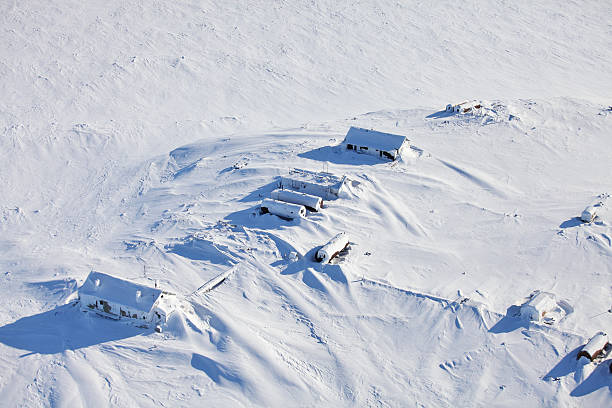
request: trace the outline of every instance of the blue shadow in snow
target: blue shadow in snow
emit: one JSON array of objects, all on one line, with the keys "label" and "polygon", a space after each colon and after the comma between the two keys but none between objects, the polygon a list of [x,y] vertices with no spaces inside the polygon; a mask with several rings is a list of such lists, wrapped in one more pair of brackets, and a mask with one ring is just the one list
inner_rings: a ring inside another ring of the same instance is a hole
[{"label": "blue shadow in snow", "polygon": [[311,271],[313,270],[319,273],[324,274],[337,283],[348,284],[346,276],[339,265],[327,264],[322,264],[315,261],[315,254],[322,246],[318,246],[309,251],[298,261],[289,264],[281,273],[281,275],[293,275],[303,271],[302,281],[311,288],[316,289],[323,292],[327,292],[327,290],[317,276]]},{"label": "blue shadow in snow", "polygon": [[191,361],[192,367],[203,372],[217,384],[222,384],[223,380],[229,381],[237,384],[242,387],[244,385],[243,381],[240,377],[233,373],[221,364],[207,357],[197,353],[193,353]]},{"label": "blue shadow in snow", "polygon": [[55,309],[35,315],[22,318],[10,324],[0,327],[0,342],[10,347],[30,351],[20,357],[36,353],[43,354],[54,354],[63,352],[67,350],[75,350],[95,345],[150,333],[152,329],[139,328],[135,326],[97,316],[93,313],[87,313],[80,311],[78,302],[60,306]]},{"label": "blue shadow in snow", "polygon": [[569,395],[573,397],[580,397],[585,396],[598,390],[598,389],[608,387],[610,393],[612,393],[612,382],[610,370],[611,359],[598,364],[589,377],[577,386]]},{"label": "blue shadow in snow", "polygon": [[274,189],[278,188],[278,181],[274,181],[265,185],[250,193],[246,196],[239,200],[239,202],[251,202],[260,201],[265,198],[269,198],[271,193]]},{"label": "blue shadow in snow", "polygon": [[301,220],[299,218],[291,220],[282,218],[272,214],[261,214],[260,207],[259,205],[247,209],[234,212],[227,215],[224,220],[232,224],[250,228],[256,228],[262,230],[268,230],[277,229],[282,226],[295,226],[300,224]]},{"label": "blue shadow in snow", "polygon": [[184,242],[171,245],[166,245],[165,249],[170,252],[191,260],[206,261],[214,264],[225,265],[232,265],[231,259],[217,248],[212,242],[204,239],[194,238]]},{"label": "blue shadow in snow", "polygon": [[558,378],[563,377],[575,372],[577,368],[577,359],[578,352],[583,348],[583,344],[573,350],[559,361],[545,376],[544,378]]},{"label": "blue shadow in snow", "polygon": [[341,146],[325,146],[307,152],[299,153],[298,156],[304,158],[319,161],[345,165],[369,165],[386,164],[391,162],[390,160],[377,157],[372,155],[359,153],[345,149]]},{"label": "blue shadow in snow", "polygon": [[445,110],[443,110],[431,114],[425,117],[428,119],[436,119],[447,118],[451,117],[455,115],[455,112],[451,111],[449,112]]},{"label": "blue shadow in snow", "polygon": [[530,323],[526,320],[520,317],[520,306],[512,305],[507,310],[506,315],[495,324],[489,331],[490,332],[496,334],[506,333],[511,332],[519,328],[528,328]]},{"label": "blue shadow in snow", "polygon": [[579,217],[575,217],[561,223],[559,227],[564,229],[566,228],[570,228],[575,227],[583,223]]}]

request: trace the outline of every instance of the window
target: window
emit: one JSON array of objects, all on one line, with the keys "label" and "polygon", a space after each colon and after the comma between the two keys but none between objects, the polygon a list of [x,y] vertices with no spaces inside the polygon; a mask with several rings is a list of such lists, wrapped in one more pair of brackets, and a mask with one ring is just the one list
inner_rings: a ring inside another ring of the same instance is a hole
[{"label": "window", "polygon": [[360,150],[368,150],[368,147],[364,146],[362,146],[361,145]]}]

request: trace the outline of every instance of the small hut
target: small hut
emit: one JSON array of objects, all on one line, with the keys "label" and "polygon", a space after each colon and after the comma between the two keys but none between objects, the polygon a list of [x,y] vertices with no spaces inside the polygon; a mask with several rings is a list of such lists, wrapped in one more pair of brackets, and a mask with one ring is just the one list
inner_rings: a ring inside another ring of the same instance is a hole
[{"label": "small hut", "polygon": [[317,251],[315,258],[317,262],[328,263],[334,258],[342,251],[348,247],[349,243],[348,237],[345,232],[341,232],[335,236],[326,244]]},{"label": "small hut", "polygon": [[277,189],[271,192],[271,198],[275,200],[280,201],[301,205],[305,206],[308,209],[315,212],[319,211],[322,207],[323,201],[321,197],[294,191]]},{"label": "small hut", "polygon": [[553,294],[545,292],[538,292],[527,302],[521,306],[520,312],[521,316],[526,317],[530,320],[539,322],[542,317],[556,309],[557,306],[555,298]]},{"label": "small hut", "polygon": [[387,133],[355,127],[351,127],[348,132],[343,142],[346,149],[355,151],[360,153],[364,153],[392,160],[396,160],[404,149],[409,146],[409,141],[405,136]]},{"label": "small hut", "polygon": [[604,352],[609,343],[607,334],[601,330],[593,336],[582,349],[577,356],[578,361],[581,357],[585,357],[592,361]]},{"label": "small hut", "polygon": [[175,296],[158,288],[150,287],[125,280],[100,272],[92,271],[87,278],[79,291],[80,308],[84,311],[92,311],[103,316],[115,319],[133,319],[153,323],[165,323],[169,314],[173,311],[171,298]]},{"label": "small hut", "polygon": [[261,212],[273,214],[283,218],[290,219],[300,218],[306,216],[306,210],[304,206],[270,199],[264,199],[261,204]]},{"label": "small hut", "polygon": [[581,220],[588,223],[593,221],[597,215],[597,208],[594,206],[587,206],[581,215]]},{"label": "small hut", "polygon": [[295,168],[285,176],[281,176],[279,181],[278,188],[286,190],[287,189],[321,197],[322,199],[327,200],[337,199],[344,186],[346,176],[340,177],[327,172],[316,172]]}]

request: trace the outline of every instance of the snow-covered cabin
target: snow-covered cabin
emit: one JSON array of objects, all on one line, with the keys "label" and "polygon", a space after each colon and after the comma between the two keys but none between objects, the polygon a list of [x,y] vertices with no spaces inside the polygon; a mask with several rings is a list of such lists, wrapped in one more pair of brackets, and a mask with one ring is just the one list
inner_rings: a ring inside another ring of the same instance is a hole
[{"label": "snow-covered cabin", "polygon": [[521,316],[527,317],[530,321],[539,321],[545,314],[553,311],[557,306],[556,300],[553,294],[545,292],[540,292],[535,295],[527,302],[521,306],[520,312]]},{"label": "snow-covered cabin", "polygon": [[584,210],[581,215],[581,220],[588,223],[593,221],[597,215],[597,210],[596,206],[591,205],[587,207]]},{"label": "snow-covered cabin", "polygon": [[403,149],[410,145],[406,136],[387,133],[355,127],[351,127],[348,132],[343,142],[343,146],[347,149],[356,151],[360,153],[365,153],[380,157],[383,157],[394,161],[401,153]]},{"label": "snow-covered cabin", "polygon": [[337,198],[345,183],[346,177],[339,177],[327,172],[316,172],[294,168],[285,176],[281,176],[278,185],[279,189],[288,189],[320,197],[325,200],[331,200]]},{"label": "snow-covered cabin", "polygon": [[577,355],[577,359],[580,359],[581,357],[585,357],[592,361],[605,351],[609,344],[608,340],[608,336],[605,332],[601,331],[595,334],[587,343]]},{"label": "snow-covered cabin", "polygon": [[317,262],[328,263],[342,251],[346,249],[349,245],[348,235],[344,232],[341,232],[335,236],[326,244],[319,249],[316,254],[315,259]]},{"label": "snow-covered cabin", "polygon": [[104,316],[117,319],[128,318],[153,323],[165,323],[169,314],[173,311],[173,294],[161,290],[118,278],[104,273],[92,271],[79,290],[79,297],[82,311],[93,311]]}]

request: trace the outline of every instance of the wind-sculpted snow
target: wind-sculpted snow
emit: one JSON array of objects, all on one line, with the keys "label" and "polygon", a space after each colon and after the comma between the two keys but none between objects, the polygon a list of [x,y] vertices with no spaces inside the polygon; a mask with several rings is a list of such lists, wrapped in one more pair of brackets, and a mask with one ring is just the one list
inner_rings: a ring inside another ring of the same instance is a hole
[{"label": "wind-sculpted snow", "polygon": [[[586,339],[611,325],[612,219],[610,192],[612,61],[608,1],[528,4],[457,2],[314,1],[92,2],[27,0],[0,4],[0,323],[0,406],[442,406],[609,406],[612,399],[609,359],[582,367],[575,360]],[[160,332],[123,320],[110,320],[79,310],[77,289],[92,269],[176,293],[178,306]],[[325,200],[322,210],[295,221],[260,212],[259,202],[278,186],[278,178],[294,167],[348,177],[337,199]],[[412,144],[395,163],[344,150],[339,145],[350,126],[406,135]],[[553,293],[560,309],[554,321],[530,322],[520,316],[520,306],[537,290]],[[315,262],[316,251],[340,231],[350,236],[350,246],[329,265]],[[444,106],[465,101],[482,108],[448,114]],[[588,224],[579,219],[584,208],[601,203],[597,217]]]}]

